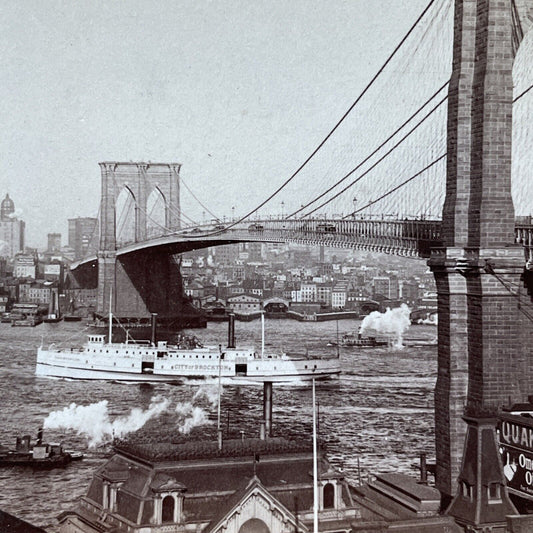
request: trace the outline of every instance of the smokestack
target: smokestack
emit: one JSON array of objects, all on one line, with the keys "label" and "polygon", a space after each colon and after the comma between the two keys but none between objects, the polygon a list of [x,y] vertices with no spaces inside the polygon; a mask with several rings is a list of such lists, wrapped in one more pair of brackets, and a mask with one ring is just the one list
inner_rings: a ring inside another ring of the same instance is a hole
[{"label": "smokestack", "polygon": [[41,426],[39,429],[38,427],[37,438],[37,445],[41,445],[42,443],[43,433],[43,429]]},{"label": "smokestack", "polygon": [[157,333],[156,329],[157,323],[156,316],[157,318],[157,313],[151,313],[151,342],[154,347],[157,343]]},{"label": "smokestack", "polygon": [[266,437],[272,437],[272,406],[273,386],[273,382],[264,382],[263,403],[263,418],[265,422],[265,427]]},{"label": "smokestack", "polygon": [[228,348],[235,348],[235,316],[232,312],[229,316],[228,329]]},{"label": "smokestack", "polygon": [[426,453],[420,453],[420,484],[427,484],[427,468],[426,457]]}]

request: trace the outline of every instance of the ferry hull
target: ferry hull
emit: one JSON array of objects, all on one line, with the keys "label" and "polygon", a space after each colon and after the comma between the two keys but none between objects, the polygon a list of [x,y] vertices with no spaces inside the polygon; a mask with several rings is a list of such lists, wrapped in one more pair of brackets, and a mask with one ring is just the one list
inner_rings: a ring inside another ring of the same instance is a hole
[{"label": "ferry hull", "polygon": [[[325,360],[321,359],[300,361],[292,360],[278,361],[274,364],[261,360],[248,363],[244,372],[242,364],[238,365],[232,362],[222,361],[220,365],[215,361],[210,365],[192,365],[179,369],[167,369],[164,362],[157,362],[146,372],[141,365],[129,371],[124,363],[109,367],[109,363],[105,365],[86,358],[85,354],[63,356],[60,352],[50,352],[40,348],[37,356],[36,376],[49,378],[79,380],[104,380],[126,382],[153,382],[178,383],[188,380],[216,380],[220,378],[225,383],[248,384],[268,382],[281,383],[297,383],[328,379],[339,376],[340,372],[339,360]],[[271,368],[263,368],[271,364]]]}]

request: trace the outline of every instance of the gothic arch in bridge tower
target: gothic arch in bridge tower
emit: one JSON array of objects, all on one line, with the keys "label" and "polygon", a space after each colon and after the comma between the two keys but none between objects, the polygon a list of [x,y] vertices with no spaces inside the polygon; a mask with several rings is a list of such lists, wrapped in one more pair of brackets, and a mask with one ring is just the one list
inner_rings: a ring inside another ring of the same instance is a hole
[{"label": "gothic arch in bridge tower", "polygon": [[119,193],[115,203],[115,227],[116,241],[119,245],[129,243],[135,242],[137,229],[137,211],[135,195],[129,187],[126,184]]},{"label": "gothic arch in bridge tower", "polygon": [[148,196],[147,203],[146,238],[152,238],[164,234],[166,230],[167,206],[166,198],[157,185],[152,190]]}]

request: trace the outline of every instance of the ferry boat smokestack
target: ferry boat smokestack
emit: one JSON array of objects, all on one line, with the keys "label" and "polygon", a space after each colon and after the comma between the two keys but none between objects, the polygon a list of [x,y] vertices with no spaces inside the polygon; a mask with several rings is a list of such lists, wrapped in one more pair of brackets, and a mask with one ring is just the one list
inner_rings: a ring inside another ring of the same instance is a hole
[{"label": "ferry boat smokestack", "polygon": [[38,427],[37,438],[37,444],[39,447],[42,443],[43,435],[43,429],[41,426],[39,429]]},{"label": "ferry boat smokestack", "polygon": [[157,313],[151,313],[151,342],[153,346],[156,346],[157,342]]},{"label": "ferry boat smokestack", "polygon": [[265,424],[265,429],[266,437],[272,437],[272,408],[273,386],[273,382],[264,382],[263,401],[263,417]]},{"label": "ferry boat smokestack", "polygon": [[229,314],[228,331],[228,348],[235,348],[235,316],[233,313]]}]

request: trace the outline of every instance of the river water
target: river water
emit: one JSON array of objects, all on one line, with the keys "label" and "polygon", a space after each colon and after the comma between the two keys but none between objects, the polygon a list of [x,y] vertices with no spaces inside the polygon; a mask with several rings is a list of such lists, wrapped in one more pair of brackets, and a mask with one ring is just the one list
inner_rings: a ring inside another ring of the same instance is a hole
[{"label": "river water", "polygon": [[[339,379],[317,384],[320,435],[327,442],[328,456],[337,467],[342,468],[348,480],[356,484],[360,475],[364,480],[369,473],[400,472],[418,475],[414,468],[420,452],[434,453],[433,393],[437,367],[437,346],[416,344],[414,339],[435,340],[436,327],[419,325],[409,327],[404,348],[339,348],[343,371]],[[79,323],[42,324],[35,328],[13,328],[8,324],[0,324],[0,400],[2,419],[0,426],[0,444],[13,447],[17,435],[30,434],[35,437],[37,429],[51,412],[65,409],[71,405],[88,406],[106,400],[106,421],[112,421],[130,414],[132,409],[147,410],[153,402],[167,400],[176,420],[167,413],[159,429],[171,434],[178,431],[184,419],[174,412],[176,404],[190,402],[207,414],[209,432],[216,424],[217,406],[205,396],[194,398],[202,384],[135,384],[53,380],[34,377],[36,351],[41,341],[62,343],[66,346],[81,345],[85,340],[84,326]],[[38,472],[26,467],[0,468],[0,508],[53,532],[58,531],[56,517],[62,511],[72,508],[78,498],[85,493],[94,470],[110,455],[109,434],[101,445],[89,447],[88,435],[73,430],[45,429],[45,442],[62,441],[65,447],[85,452],[85,458],[64,468]],[[337,348],[328,346],[328,341],[336,341],[337,322],[316,323],[266,319],[266,348],[285,351],[290,354],[335,355]],[[223,427],[233,434],[257,435],[262,414],[262,386],[246,386],[224,385],[221,403]],[[273,433],[309,436],[312,428],[311,387],[283,386],[274,385]],[[209,323],[207,329],[190,331],[207,344],[225,344],[227,339],[227,323]],[[261,344],[261,326],[258,320],[249,323],[236,322],[237,344]],[[357,331],[360,322],[353,320],[338,321],[339,334]],[[97,424],[90,420],[79,422],[79,411],[77,427],[85,423],[94,431]]]}]

